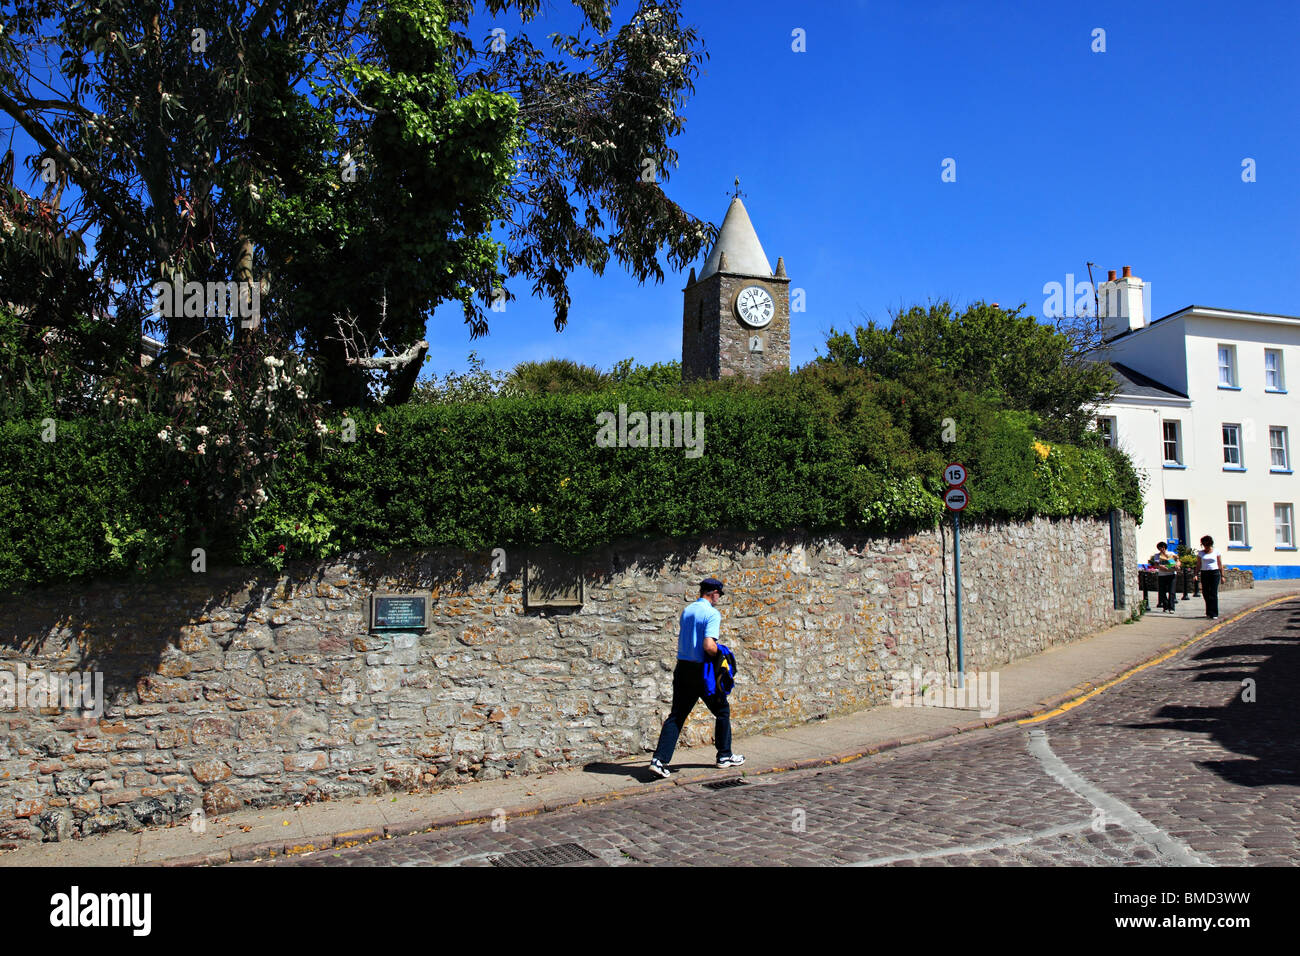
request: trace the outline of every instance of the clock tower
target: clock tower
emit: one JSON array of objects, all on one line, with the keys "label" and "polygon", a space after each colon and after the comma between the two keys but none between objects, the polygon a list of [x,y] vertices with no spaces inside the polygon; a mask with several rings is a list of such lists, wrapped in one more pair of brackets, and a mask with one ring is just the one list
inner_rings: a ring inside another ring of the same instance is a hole
[{"label": "clock tower", "polygon": [[682,371],[684,379],[715,379],[738,374],[755,381],[771,369],[789,370],[789,282],[782,258],[773,272],[739,195],[732,199],[714,245],[697,278],[693,267],[684,293]]}]

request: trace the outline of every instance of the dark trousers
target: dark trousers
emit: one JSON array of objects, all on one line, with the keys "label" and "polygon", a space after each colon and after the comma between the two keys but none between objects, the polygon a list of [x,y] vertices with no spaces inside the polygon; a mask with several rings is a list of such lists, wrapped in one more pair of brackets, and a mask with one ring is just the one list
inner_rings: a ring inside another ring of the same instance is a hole
[{"label": "dark trousers", "polygon": [[1200,575],[1201,585],[1205,602],[1207,617],[1215,617],[1219,616],[1218,594],[1221,572],[1217,570],[1201,570]]},{"label": "dark trousers", "polygon": [[1158,607],[1171,611],[1175,609],[1175,592],[1176,574],[1160,574],[1157,579],[1158,589]]},{"label": "dark trousers", "polygon": [[702,700],[715,717],[715,742],[719,758],[731,756],[731,734],[729,704],[726,696],[721,694],[704,695],[703,672],[704,663],[678,660],[674,671],[672,703],[670,713],[663,726],[654,755],[662,764],[667,765],[672,757],[683,725],[696,703]]}]

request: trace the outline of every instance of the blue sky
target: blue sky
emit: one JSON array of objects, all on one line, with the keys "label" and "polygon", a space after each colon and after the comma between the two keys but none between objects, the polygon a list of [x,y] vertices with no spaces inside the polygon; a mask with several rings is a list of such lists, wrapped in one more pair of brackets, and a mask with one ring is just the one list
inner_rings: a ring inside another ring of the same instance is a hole
[{"label": "blue sky", "polygon": [[[684,8],[710,55],[686,109],[687,131],[674,142],[681,159],[665,189],[683,208],[717,224],[725,213],[732,180],[739,174],[749,212],[771,262],[784,255],[793,286],[805,289],[808,311],[792,316],[792,365],[812,359],[830,331],[935,298],[1020,304],[1041,316],[1046,282],[1085,281],[1090,259],[1099,277],[1126,264],[1151,285],[1152,310],[1161,316],[1190,303],[1300,315],[1300,70],[1295,59],[1300,3],[1054,3],[687,0]],[[569,325],[556,334],[549,304],[523,295],[492,317],[491,335],[470,342],[457,306],[440,309],[429,324],[430,370],[462,369],[472,348],[494,369],[559,355],[604,368],[629,355],[644,363],[680,359],[682,274],[645,287],[612,266],[603,277],[574,276]],[[529,26],[534,36],[572,27],[564,4],[556,1],[554,17]],[[956,160],[956,182],[940,181],[945,158]],[[1245,158],[1256,160],[1256,182],[1241,181]],[[794,29],[806,32],[806,53],[791,50]],[[1105,29],[1105,53],[1091,51],[1095,28]]]}]

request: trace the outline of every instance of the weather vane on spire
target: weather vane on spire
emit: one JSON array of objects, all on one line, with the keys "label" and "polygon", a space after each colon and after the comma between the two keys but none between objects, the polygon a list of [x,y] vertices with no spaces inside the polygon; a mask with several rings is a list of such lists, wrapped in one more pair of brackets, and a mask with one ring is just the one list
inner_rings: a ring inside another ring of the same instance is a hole
[{"label": "weather vane on spire", "polygon": [[740,188],[740,181],[738,175],[734,181],[735,190],[732,194],[732,198],[740,198],[743,194]]}]

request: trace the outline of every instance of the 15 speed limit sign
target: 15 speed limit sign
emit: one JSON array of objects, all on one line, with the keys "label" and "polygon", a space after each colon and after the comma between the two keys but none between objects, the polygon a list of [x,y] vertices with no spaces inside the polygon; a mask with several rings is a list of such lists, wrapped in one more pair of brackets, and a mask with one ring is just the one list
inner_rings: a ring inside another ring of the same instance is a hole
[{"label": "15 speed limit sign", "polygon": [[957,486],[964,485],[968,475],[967,470],[963,464],[954,462],[946,466],[944,472],[944,479],[947,485],[952,486]]},{"label": "15 speed limit sign", "polygon": [[969,502],[969,495],[964,487],[957,486],[948,489],[944,496],[945,505],[949,511],[959,512],[967,506]]}]

